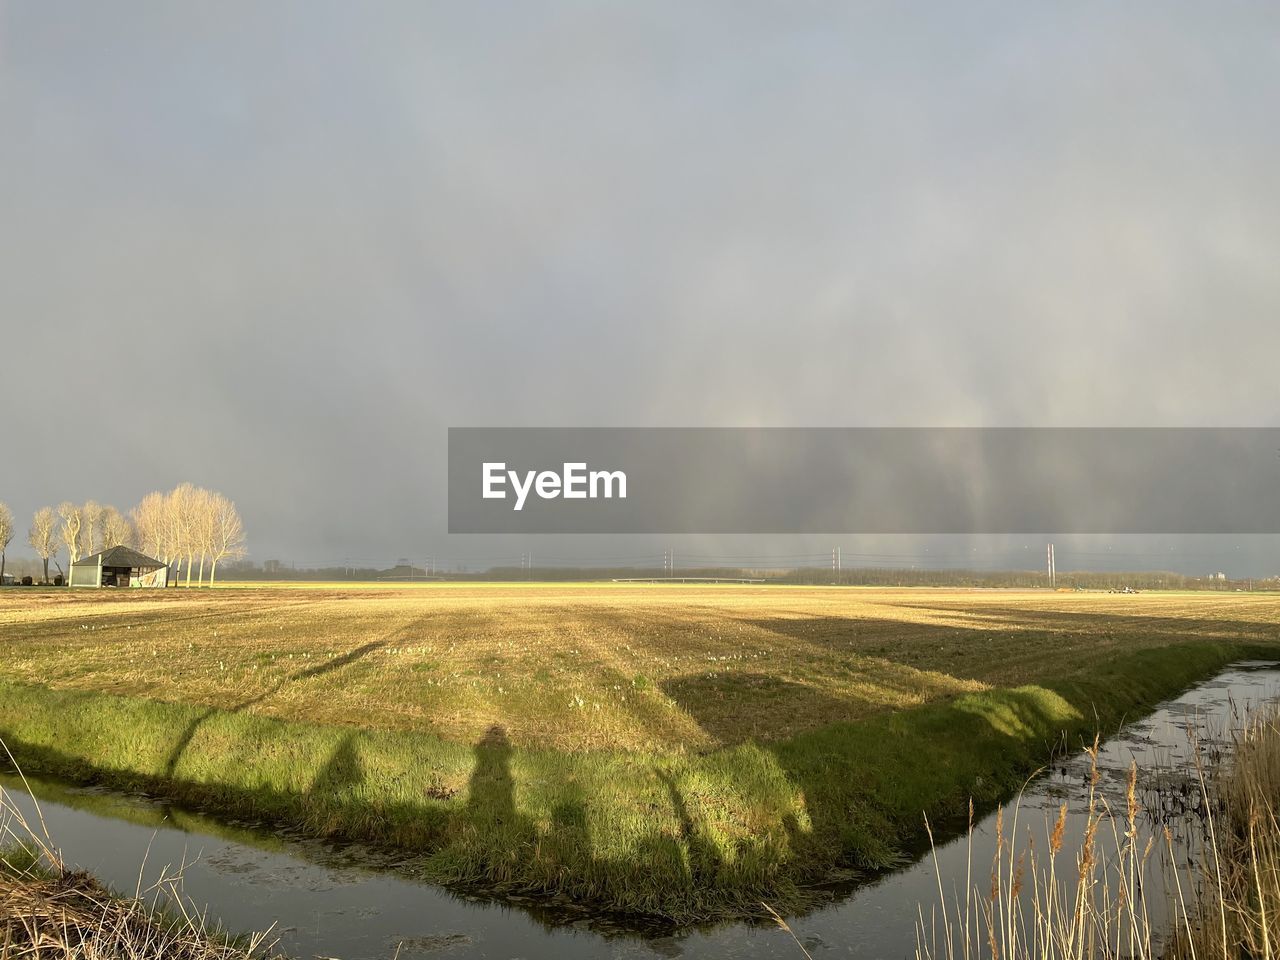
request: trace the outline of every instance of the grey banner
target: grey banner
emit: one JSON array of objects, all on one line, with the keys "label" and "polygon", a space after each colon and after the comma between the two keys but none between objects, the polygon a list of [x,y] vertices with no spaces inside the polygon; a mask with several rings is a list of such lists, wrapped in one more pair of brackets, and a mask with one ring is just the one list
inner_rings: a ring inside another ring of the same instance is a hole
[{"label": "grey banner", "polygon": [[450,428],[449,433],[449,529],[450,533],[1112,533],[1227,534],[1280,533],[1280,428]]}]

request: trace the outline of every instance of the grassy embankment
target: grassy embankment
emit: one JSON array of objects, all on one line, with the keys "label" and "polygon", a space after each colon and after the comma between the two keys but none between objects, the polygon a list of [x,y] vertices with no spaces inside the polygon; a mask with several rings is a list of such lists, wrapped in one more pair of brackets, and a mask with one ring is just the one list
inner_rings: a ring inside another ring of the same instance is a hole
[{"label": "grassy embankment", "polygon": [[392,593],[256,591],[251,594],[116,600],[59,596],[31,610],[6,610],[0,680],[0,731],[28,770],[149,791],[230,814],[297,824],[311,831],[391,843],[422,851],[424,870],[434,879],[569,896],[621,910],[690,919],[752,910],[759,900],[798,902],[803,886],[887,863],[918,835],[921,809],[937,819],[1002,795],[1060,739],[1107,727],[1197,680],[1246,649],[1276,640],[1276,605],[1255,598],[1093,597],[791,589],[564,588],[441,589]]}]

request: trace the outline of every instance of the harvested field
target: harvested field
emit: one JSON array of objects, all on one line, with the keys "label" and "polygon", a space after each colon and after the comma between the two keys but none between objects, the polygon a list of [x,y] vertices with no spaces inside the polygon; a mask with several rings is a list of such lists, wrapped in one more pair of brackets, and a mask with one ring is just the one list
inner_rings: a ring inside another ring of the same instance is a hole
[{"label": "harvested field", "polygon": [[935,822],[1005,796],[1054,749],[1133,717],[1236,658],[1280,650],[1280,604],[1265,594],[1126,595],[787,587],[783,586],[556,585],[278,588],[151,592],[7,591],[0,595],[0,735],[30,772],[163,796],[213,812],[411,849],[426,878],[508,892],[558,895],[611,910],[686,920],[758,913],[760,901],[793,906],[807,901],[806,887],[892,864],[919,837],[924,810]]},{"label": "harvested field", "polygon": [[1267,642],[1280,638],[1280,603],[1273,596],[1246,594],[1107,594],[713,585],[443,585],[408,587],[275,586],[227,590],[0,592],[0,678],[185,702],[285,719],[401,731],[429,731],[458,742],[473,743],[497,723],[516,745],[572,749],[704,749],[751,740],[778,740],[799,732],[993,687],[1005,687],[1069,676],[1119,652],[1190,641]]}]

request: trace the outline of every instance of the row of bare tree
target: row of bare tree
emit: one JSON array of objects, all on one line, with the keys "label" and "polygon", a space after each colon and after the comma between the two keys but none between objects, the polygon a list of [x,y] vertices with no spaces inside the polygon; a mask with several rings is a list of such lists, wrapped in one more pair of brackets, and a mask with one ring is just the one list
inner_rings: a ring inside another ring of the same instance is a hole
[{"label": "row of bare tree", "polygon": [[233,502],[221,494],[185,482],[168,492],[149,492],[126,518],[118,509],[91,501],[81,504],[65,502],[56,507],[44,507],[36,511],[27,540],[42,560],[47,583],[49,562],[64,548],[70,565],[85,556],[120,545],[129,546],[165,562],[173,569],[175,581],[185,573],[185,586],[191,586],[193,569],[198,569],[197,585],[203,584],[207,564],[210,586],[214,583],[218,562],[244,556],[244,527]]}]

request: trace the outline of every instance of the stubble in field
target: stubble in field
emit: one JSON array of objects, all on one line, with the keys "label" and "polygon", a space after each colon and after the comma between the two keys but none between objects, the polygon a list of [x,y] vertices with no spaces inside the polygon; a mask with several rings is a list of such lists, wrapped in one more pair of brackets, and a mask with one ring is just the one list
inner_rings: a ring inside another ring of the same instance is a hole
[{"label": "stubble in field", "polygon": [[1110,653],[1186,640],[1269,641],[1280,635],[1280,611],[1272,598],[1259,595],[1112,595],[767,586],[621,585],[440,585],[388,588],[275,586],[207,591],[119,592],[0,592],[0,678],[187,702],[296,720],[394,730],[428,731],[469,744],[499,725],[516,745],[567,749],[704,750],[751,739],[761,741],[994,686],[1045,681],[1083,671]]}]

